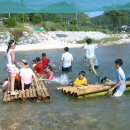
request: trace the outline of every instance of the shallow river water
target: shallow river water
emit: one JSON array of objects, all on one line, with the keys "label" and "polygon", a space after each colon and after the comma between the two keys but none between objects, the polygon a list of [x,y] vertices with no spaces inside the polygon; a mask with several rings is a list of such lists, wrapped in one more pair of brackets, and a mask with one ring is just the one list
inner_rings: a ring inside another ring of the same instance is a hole
[{"label": "shallow river water", "polygon": [[[2,103],[2,94],[0,94],[0,130],[8,130],[12,129],[21,130],[123,130],[130,130],[130,92],[126,94],[119,98],[114,98],[107,96],[96,97],[85,99],[78,100],[67,96],[63,94],[56,90],[56,88],[61,86],[57,84],[45,84],[51,96],[51,101],[47,102],[12,102],[6,104]],[[123,68],[127,76],[130,72],[130,44],[125,45],[111,46],[101,46],[96,50],[96,54],[100,65],[100,67],[98,71],[102,77],[107,76],[112,79],[114,78],[115,74],[114,60],[117,58],[122,58],[124,62]],[[96,79],[94,75],[90,73],[85,64],[82,60],[84,53],[81,49],[70,49],[70,52],[73,54],[74,58],[73,72],[69,75],[69,79],[72,80],[74,79],[80,70],[85,70],[86,72],[89,83],[96,83]],[[36,58],[37,56],[41,56],[42,51],[31,51],[27,52],[16,52],[16,59],[19,60],[22,58],[27,59],[30,64],[32,59]],[[54,64],[58,65],[59,60],[61,55],[63,51],[61,48],[56,50],[44,50],[44,51]],[[6,63],[4,59],[4,53],[0,52],[0,81],[6,77],[5,66]],[[56,76],[60,76],[60,73],[57,66],[53,68]]]}]

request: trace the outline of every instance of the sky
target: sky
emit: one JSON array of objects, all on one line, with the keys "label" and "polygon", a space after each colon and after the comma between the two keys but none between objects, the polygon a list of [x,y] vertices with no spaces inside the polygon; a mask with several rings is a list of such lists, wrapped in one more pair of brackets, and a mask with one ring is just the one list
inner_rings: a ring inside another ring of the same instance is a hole
[{"label": "sky", "polygon": [[105,12],[102,11],[98,11],[96,12],[91,12],[87,13],[90,18],[101,15]]}]

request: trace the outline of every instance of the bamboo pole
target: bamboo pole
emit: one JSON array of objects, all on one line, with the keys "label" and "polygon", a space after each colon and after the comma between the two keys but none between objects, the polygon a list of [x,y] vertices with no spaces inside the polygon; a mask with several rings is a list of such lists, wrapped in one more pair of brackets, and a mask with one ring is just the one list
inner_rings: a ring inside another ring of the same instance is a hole
[{"label": "bamboo pole", "polygon": [[16,98],[15,97],[10,95],[10,101],[12,101]]},{"label": "bamboo pole", "polygon": [[18,99],[22,99],[22,91],[19,90],[19,92]]},{"label": "bamboo pole", "polygon": [[73,91],[77,89],[76,87],[63,87],[61,90],[62,92],[67,94],[72,92]]},{"label": "bamboo pole", "polygon": [[77,96],[78,99],[86,98],[90,97],[103,96],[108,94],[108,91],[103,91],[105,92],[96,93],[87,95]]},{"label": "bamboo pole", "polygon": [[22,99],[24,100],[26,97],[25,89],[22,93]]},{"label": "bamboo pole", "polygon": [[[77,96],[78,99],[92,97],[99,96],[103,96],[108,94],[108,91],[103,91],[105,92],[100,92],[86,95],[82,96]],[[127,86],[126,91],[125,89],[125,93],[130,91],[130,86]]]},{"label": "bamboo pole", "polygon": [[30,94],[29,96],[29,90],[27,88],[25,91],[26,98],[29,98]]},{"label": "bamboo pole", "polygon": [[38,99],[42,99],[42,96],[40,91],[42,90],[38,87],[36,89]]},{"label": "bamboo pole", "polygon": [[31,88],[30,87],[29,92],[30,98],[33,98],[33,93]]},{"label": "bamboo pole", "polygon": [[5,101],[10,102],[11,101],[10,94],[7,94],[7,100]]},{"label": "bamboo pole", "polygon": [[45,100],[46,98],[46,96],[43,89],[40,90],[42,97],[42,99]]},{"label": "bamboo pole", "polygon": [[46,96],[48,100],[49,98],[50,100],[50,96],[46,88],[44,89],[43,89]]},{"label": "bamboo pole", "polygon": [[4,95],[3,102],[7,102],[7,92],[5,92]]},{"label": "bamboo pole", "polygon": [[32,88],[33,96],[34,98],[38,97],[36,95],[36,90],[33,86]]},{"label": "bamboo pole", "polygon": [[75,95],[78,96],[89,94],[94,93],[106,91],[110,89],[110,86],[106,86],[104,87],[91,89],[81,90],[76,92]]},{"label": "bamboo pole", "polygon": [[[18,99],[18,95],[20,94],[14,96],[14,100],[17,100]],[[20,91],[16,90],[17,93]]]}]

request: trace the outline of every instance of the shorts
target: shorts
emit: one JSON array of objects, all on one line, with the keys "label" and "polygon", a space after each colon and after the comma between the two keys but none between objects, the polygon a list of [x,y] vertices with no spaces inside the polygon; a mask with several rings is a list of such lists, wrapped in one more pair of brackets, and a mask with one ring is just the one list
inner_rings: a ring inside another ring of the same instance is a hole
[{"label": "shorts", "polygon": [[72,70],[72,66],[68,67],[65,67],[67,68],[62,67],[62,72],[71,72]]},{"label": "shorts", "polygon": [[89,60],[89,65],[91,69],[93,69],[95,64],[95,59],[96,61],[95,57],[87,59]]},{"label": "shorts", "polygon": [[21,90],[21,83],[20,82],[15,80],[15,90]]},{"label": "shorts", "polygon": [[123,92],[119,90],[115,90],[117,91],[112,95],[115,97],[119,97],[123,95]]},{"label": "shorts", "polygon": [[15,78],[16,74],[16,67],[15,66],[13,67],[7,67],[8,76],[14,76]]},{"label": "shorts", "polygon": [[[22,82],[16,81],[15,82],[15,90],[22,90],[21,83]],[[32,84],[24,84],[24,90],[29,89],[31,85]]]},{"label": "shorts", "polygon": [[32,84],[24,84],[24,90],[29,89],[31,85]]}]

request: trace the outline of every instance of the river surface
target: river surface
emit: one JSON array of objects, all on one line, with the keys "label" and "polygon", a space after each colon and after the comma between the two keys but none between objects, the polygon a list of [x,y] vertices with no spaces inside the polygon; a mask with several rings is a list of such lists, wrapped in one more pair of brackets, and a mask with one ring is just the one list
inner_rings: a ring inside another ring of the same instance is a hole
[{"label": "river surface", "polygon": [[[62,86],[58,84],[45,84],[51,96],[51,101],[47,102],[17,102],[5,103],[7,104],[2,103],[2,94],[0,94],[0,130],[10,130],[14,129],[19,130],[130,130],[130,93],[125,94],[119,98],[114,98],[107,96],[96,97],[85,99],[78,100],[63,94],[56,90],[56,87]],[[124,62],[123,68],[127,76],[130,72],[130,44],[124,44],[126,45],[105,46],[101,46],[96,50],[96,54],[100,65],[98,72],[102,77],[106,76],[112,79],[115,77],[115,73],[114,60],[117,58],[122,58]],[[60,76],[60,71],[59,73],[58,66],[59,60],[63,50],[61,49],[53,50],[36,51],[22,52],[16,52],[16,59],[18,60],[23,59],[27,59],[30,65],[32,60],[41,55],[42,52],[46,52],[52,63],[57,65],[57,66],[53,68],[56,76]],[[81,60],[85,53],[80,49],[70,49],[70,52],[73,54],[74,58],[73,72],[69,75],[69,79],[72,80],[75,78],[80,70],[85,70],[86,72],[89,83],[96,83],[96,79],[94,75],[87,69],[86,64]],[[4,79],[7,75],[5,71],[5,65],[6,63],[4,59],[4,53],[0,52],[0,80]]]}]

